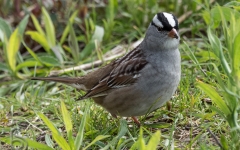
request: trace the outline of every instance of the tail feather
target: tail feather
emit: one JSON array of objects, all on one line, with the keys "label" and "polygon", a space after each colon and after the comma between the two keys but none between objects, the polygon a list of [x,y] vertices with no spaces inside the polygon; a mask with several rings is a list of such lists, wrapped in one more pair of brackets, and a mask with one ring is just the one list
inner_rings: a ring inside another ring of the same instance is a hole
[{"label": "tail feather", "polygon": [[80,82],[81,80],[81,78],[65,77],[32,77],[31,80],[37,80],[46,81],[50,81],[57,82],[69,85],[78,89],[83,90],[85,91],[86,89],[85,85],[84,85]]},{"label": "tail feather", "polygon": [[64,77],[32,77],[31,80],[36,80],[49,81],[58,82],[67,84],[76,83],[78,82],[79,78]]}]

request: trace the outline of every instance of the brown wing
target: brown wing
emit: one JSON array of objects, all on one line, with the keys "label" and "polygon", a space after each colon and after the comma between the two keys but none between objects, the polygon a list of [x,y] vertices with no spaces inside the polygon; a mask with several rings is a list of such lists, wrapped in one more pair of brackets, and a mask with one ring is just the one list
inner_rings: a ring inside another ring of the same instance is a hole
[{"label": "brown wing", "polygon": [[136,82],[137,79],[141,76],[140,72],[144,67],[147,63],[141,51],[136,49],[135,49],[120,59],[116,60],[112,65],[114,66],[111,72],[99,81],[97,85],[96,85],[91,89],[82,97],[79,99],[85,99],[85,98],[102,96],[106,95],[106,92],[111,89],[115,88],[119,88],[123,87],[128,86]]}]

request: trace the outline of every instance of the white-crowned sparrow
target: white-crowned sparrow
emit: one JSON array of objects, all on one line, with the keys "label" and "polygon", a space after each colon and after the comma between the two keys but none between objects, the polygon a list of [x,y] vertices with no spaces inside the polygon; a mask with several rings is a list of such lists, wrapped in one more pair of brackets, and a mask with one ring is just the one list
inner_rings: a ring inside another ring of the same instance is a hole
[{"label": "white-crowned sparrow", "polygon": [[115,60],[103,67],[91,72],[84,76],[72,78],[68,77],[34,77],[33,80],[39,80],[60,82],[74,87],[80,90],[86,91],[86,94],[79,99],[93,98],[95,102],[103,107],[114,116],[124,116],[128,117],[141,116],[158,108],[171,98],[179,83],[181,72],[181,60],[178,48],[180,38],[178,32],[178,22],[175,16],[166,12],[162,12],[155,15],[147,30],[145,37],[141,44],[121,58]]}]

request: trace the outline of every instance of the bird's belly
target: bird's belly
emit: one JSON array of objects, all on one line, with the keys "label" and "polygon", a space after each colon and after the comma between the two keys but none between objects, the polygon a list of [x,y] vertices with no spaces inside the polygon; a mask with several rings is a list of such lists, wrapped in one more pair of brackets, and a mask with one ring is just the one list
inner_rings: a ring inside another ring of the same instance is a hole
[{"label": "bird's belly", "polygon": [[109,92],[110,94],[106,96],[102,104],[101,105],[105,108],[112,114],[120,116],[140,116],[152,111],[158,108],[171,98],[177,87],[180,79],[180,72],[178,73],[169,71],[160,73],[154,69],[153,71],[143,74],[139,79],[137,83],[131,86],[122,88]]}]

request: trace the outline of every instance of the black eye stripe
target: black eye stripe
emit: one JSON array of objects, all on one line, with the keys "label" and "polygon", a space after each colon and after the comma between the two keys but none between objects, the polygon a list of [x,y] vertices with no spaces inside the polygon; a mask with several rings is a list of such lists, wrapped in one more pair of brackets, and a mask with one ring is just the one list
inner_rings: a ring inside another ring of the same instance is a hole
[{"label": "black eye stripe", "polygon": [[[163,26],[162,30],[169,31],[173,30],[171,29],[174,28],[178,31],[178,22],[175,16],[173,15],[172,15],[174,20],[176,23],[177,24],[173,27],[169,24],[168,20],[164,15],[163,13],[158,13],[157,15],[157,19],[161,22]],[[157,29],[158,27],[152,20],[152,23],[151,24],[155,26]]]},{"label": "black eye stripe", "polygon": [[158,31],[171,31],[172,30],[172,26],[170,30],[168,28],[164,27],[162,27],[164,28],[160,27],[153,22],[151,24],[152,26],[153,24],[154,28],[155,26]]},{"label": "black eye stripe", "polygon": [[161,27],[157,26],[154,22],[150,23],[158,29],[159,28]]},{"label": "black eye stripe", "polygon": [[164,29],[158,26],[152,21],[151,24],[152,25],[156,27],[158,31],[160,31],[164,30]]}]

